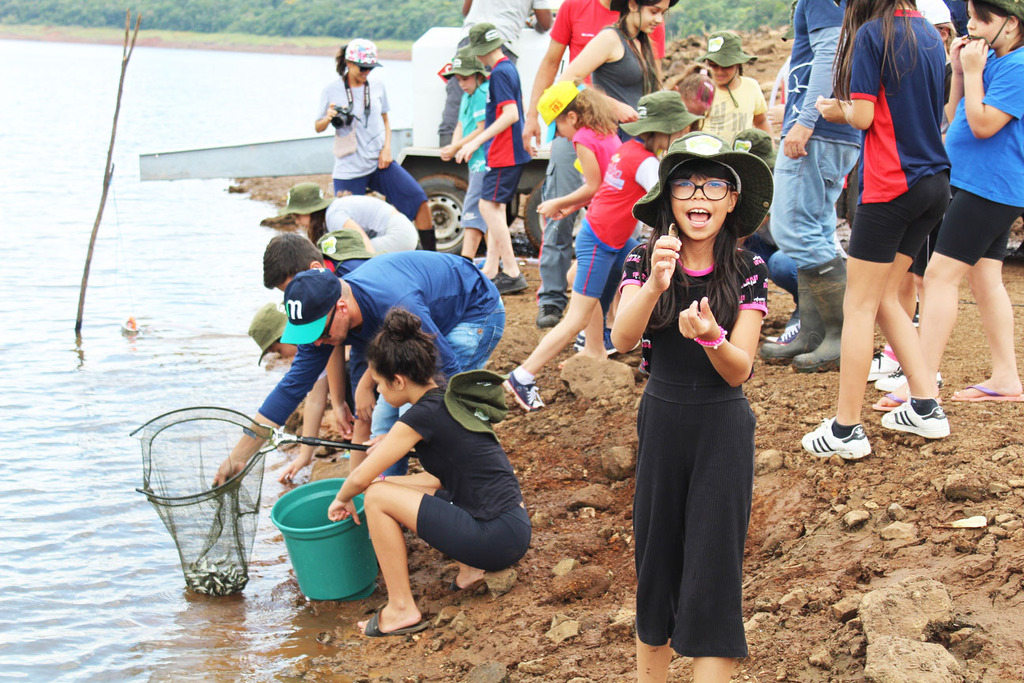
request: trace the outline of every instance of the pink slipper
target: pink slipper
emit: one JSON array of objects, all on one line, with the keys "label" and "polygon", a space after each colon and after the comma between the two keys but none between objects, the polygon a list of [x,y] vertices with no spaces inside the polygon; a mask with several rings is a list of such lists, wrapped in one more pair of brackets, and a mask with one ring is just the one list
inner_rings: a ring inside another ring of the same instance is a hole
[{"label": "pink slipper", "polygon": [[[997,401],[1002,402],[1024,402],[1024,394],[1020,394],[1012,396],[1004,395],[980,385],[972,385],[960,391],[954,393],[951,400],[956,401],[973,402]],[[964,392],[969,392],[973,390],[979,394],[968,396]]]}]

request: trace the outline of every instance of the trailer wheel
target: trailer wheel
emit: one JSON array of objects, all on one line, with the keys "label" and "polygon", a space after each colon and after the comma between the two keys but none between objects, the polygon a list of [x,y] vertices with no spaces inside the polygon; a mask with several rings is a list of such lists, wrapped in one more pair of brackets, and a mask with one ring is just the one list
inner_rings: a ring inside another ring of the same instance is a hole
[{"label": "trailer wheel", "polygon": [[524,217],[524,223],[526,235],[530,243],[539,251],[543,242],[544,229],[546,225],[546,218],[537,213],[537,209],[542,200],[542,196],[543,180],[533,188],[526,203]]},{"label": "trailer wheel", "polygon": [[437,251],[460,254],[463,238],[463,227],[461,223],[461,216],[467,185],[465,181],[455,176],[446,174],[437,174],[423,177],[419,182],[426,194],[437,242]]}]

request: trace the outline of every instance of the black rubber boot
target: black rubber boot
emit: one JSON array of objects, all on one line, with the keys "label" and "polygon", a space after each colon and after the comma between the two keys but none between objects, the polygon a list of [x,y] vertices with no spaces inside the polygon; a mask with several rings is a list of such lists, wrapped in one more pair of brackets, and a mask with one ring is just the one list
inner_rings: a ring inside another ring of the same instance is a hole
[{"label": "black rubber boot", "polygon": [[800,372],[815,372],[839,369],[843,320],[843,305],[846,283],[846,271],[845,262],[841,257],[837,258],[809,272],[809,293],[824,327],[825,334],[823,340],[813,351],[796,356],[791,364]]},{"label": "black rubber boot", "polygon": [[795,356],[813,351],[822,341],[825,335],[824,326],[815,306],[814,300],[810,293],[809,284],[814,271],[797,270],[798,284],[798,297],[800,304],[800,330],[796,337],[788,344],[781,344],[774,342],[766,342],[761,346],[760,353],[761,357],[769,361],[791,361]]},{"label": "black rubber boot", "polygon": [[430,230],[418,231],[421,246],[423,250],[432,251],[436,251],[436,237],[433,227]]}]

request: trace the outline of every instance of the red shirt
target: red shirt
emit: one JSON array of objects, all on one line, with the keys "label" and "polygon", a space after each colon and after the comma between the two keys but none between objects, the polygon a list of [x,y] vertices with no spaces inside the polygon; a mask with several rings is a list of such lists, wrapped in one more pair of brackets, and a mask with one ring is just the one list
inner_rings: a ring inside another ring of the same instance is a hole
[{"label": "red shirt", "polygon": [[632,209],[637,200],[643,197],[647,191],[637,180],[637,173],[641,165],[649,159],[657,163],[655,155],[648,151],[641,142],[631,139],[621,145],[611,159],[601,185],[591,202],[587,212],[586,218],[595,234],[603,243],[614,249],[620,249],[634,232],[637,221],[632,215]]},{"label": "red shirt", "polygon": [[[555,21],[550,33],[551,39],[569,48],[570,61],[575,59],[584,46],[603,28],[616,23],[619,19],[619,14],[603,7],[598,0],[564,0],[557,12]],[[665,26],[663,22],[650,36],[656,58],[663,58],[665,53]]]}]

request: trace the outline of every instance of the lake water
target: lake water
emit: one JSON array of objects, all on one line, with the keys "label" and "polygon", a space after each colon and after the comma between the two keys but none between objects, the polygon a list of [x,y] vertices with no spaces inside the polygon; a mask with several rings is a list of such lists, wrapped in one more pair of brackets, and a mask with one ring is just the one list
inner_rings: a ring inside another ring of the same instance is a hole
[{"label": "lake water", "polygon": [[[138,154],[310,136],[321,88],[335,76],[331,58],[137,48],[129,64],[114,154],[115,172],[92,262],[81,343],[76,345],[74,326],[83,265],[99,200],[121,60],[121,47],[0,40],[0,343],[0,501],[0,681],[280,681],[294,659],[321,652],[315,634],[336,624],[338,610],[314,610],[298,595],[278,532],[269,521],[269,509],[282,490],[268,470],[248,587],[240,597],[210,598],[187,593],[173,542],[146,498],[135,491],[142,481],[140,446],[128,433],[158,414],[190,405],[218,405],[252,414],[280,376],[257,365],[258,348],[245,334],[254,311],[276,295],[262,287],[261,251],[274,232],[258,224],[275,209],[228,192],[229,180],[140,183]],[[393,61],[383,72],[393,104],[392,125],[409,126],[412,65]],[[133,315],[143,330],[135,337],[122,336],[121,325]],[[268,465],[284,458],[271,453]]]}]

